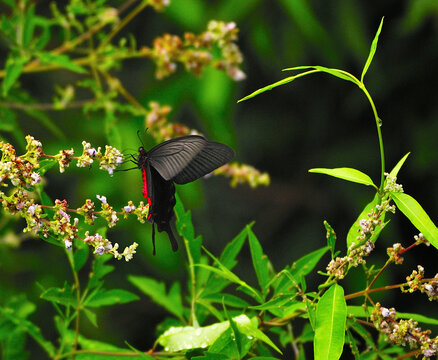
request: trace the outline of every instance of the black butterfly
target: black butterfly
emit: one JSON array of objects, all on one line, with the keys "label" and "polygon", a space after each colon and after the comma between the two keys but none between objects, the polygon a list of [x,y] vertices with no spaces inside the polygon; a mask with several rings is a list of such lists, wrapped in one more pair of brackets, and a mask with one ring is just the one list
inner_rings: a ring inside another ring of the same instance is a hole
[{"label": "black butterfly", "polygon": [[155,223],[159,232],[166,231],[169,237],[173,251],[177,251],[178,244],[169,225],[174,215],[175,197],[175,184],[185,184],[193,181],[209,173],[228,162],[234,157],[234,151],[224,144],[208,141],[204,137],[196,135],[189,135],[166,141],[147,151],[142,146],[138,150],[139,154],[135,162],[142,172],[143,184],[143,196],[147,199],[149,206],[148,220],[152,225],[153,254],[155,255]]}]

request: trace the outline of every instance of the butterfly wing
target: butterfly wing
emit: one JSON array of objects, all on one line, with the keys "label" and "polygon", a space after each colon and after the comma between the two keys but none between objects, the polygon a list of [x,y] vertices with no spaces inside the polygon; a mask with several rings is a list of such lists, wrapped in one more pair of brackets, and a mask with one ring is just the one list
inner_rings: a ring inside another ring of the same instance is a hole
[{"label": "butterfly wing", "polygon": [[187,165],[196,157],[209,142],[201,136],[194,135],[190,135],[169,140],[158,145],[149,151],[147,155],[150,165],[159,172],[162,178],[168,181],[174,179],[178,174],[182,172]]},{"label": "butterfly wing", "polygon": [[206,145],[201,150],[183,169],[173,180],[176,184],[185,184],[193,181],[209,173],[233,159],[234,155],[234,151],[226,145],[220,143],[208,141]]}]

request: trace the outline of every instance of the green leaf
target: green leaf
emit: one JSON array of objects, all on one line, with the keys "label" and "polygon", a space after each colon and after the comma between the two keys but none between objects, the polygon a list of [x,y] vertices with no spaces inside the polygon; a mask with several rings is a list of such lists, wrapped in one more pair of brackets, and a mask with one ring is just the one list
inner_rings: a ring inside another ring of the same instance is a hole
[{"label": "green leaf", "polygon": [[217,274],[233,283],[237,284],[244,289],[246,289],[251,296],[255,296],[259,301],[263,301],[258,291],[243,281],[236,275],[227,268],[213,255],[204,248],[204,250],[209,256],[211,258],[215,261],[219,268],[203,264],[197,264],[196,266],[202,267],[211,271],[212,272]]},{"label": "green leaf", "polygon": [[5,75],[3,81],[2,88],[2,92],[3,96],[7,96],[8,93],[11,88],[18,79],[21,73],[24,66],[28,61],[29,59],[27,56],[23,55],[10,54],[6,60],[5,69]]},{"label": "green leaf", "polygon": [[128,276],[128,280],[141,291],[145,294],[149,296],[154,302],[163,307],[168,311],[176,316],[181,320],[183,320],[183,308],[181,296],[181,291],[179,283],[175,282],[171,287],[168,294],[166,292],[166,288],[164,282],[159,282],[154,279],[142,276],[136,276],[132,275]]},{"label": "green leaf", "polygon": [[219,259],[222,264],[227,268],[231,270],[237,264],[237,260],[235,260],[237,256],[240,252],[246,239],[248,235],[248,230],[250,230],[254,224],[254,221],[244,227],[240,233],[230,242],[226,245]]},{"label": "green leaf", "polygon": [[55,348],[52,343],[46,340],[43,336],[39,327],[25,318],[35,311],[35,305],[27,300],[24,296],[18,296],[10,299],[5,307],[0,307],[0,339],[3,344],[7,343],[3,349],[3,355],[9,355],[5,359],[15,360],[21,358],[17,356],[16,350],[20,350],[20,341],[23,341],[22,335],[23,331],[33,338],[49,356],[51,359],[55,354]]},{"label": "green leaf", "polygon": [[81,240],[77,241],[76,241],[75,247],[74,258],[74,268],[77,273],[85,264],[88,258],[89,254],[89,247]]},{"label": "green leaf", "polygon": [[402,158],[392,170],[390,173],[390,176],[393,177],[397,177],[399,171],[403,165],[407,158],[410,154],[410,152],[409,152]]},{"label": "green leaf", "polygon": [[66,306],[77,306],[77,300],[73,288],[66,283],[65,283],[63,288],[59,288],[53,287],[46,290],[40,295],[41,298],[50,301]]},{"label": "green leaf", "polygon": [[347,72],[342,70],[324,67],[325,66],[296,66],[298,67],[294,67],[283,69],[283,71],[293,71],[300,70],[313,69],[318,71],[319,72],[323,72],[347,81],[350,81],[356,84],[358,84],[357,80],[354,76]]},{"label": "green leaf", "polygon": [[[110,255],[103,255],[99,256],[95,256],[93,259],[92,272],[90,275],[89,281],[87,287],[90,290],[97,287],[102,284],[101,279],[106,275],[114,270],[114,266],[105,264],[105,262],[113,257]],[[98,232],[103,236],[101,231],[98,228]]]},{"label": "green leaf", "polygon": [[338,360],[342,354],[345,338],[345,328],[347,312],[347,308],[344,296],[344,291],[341,286],[334,284],[326,291],[319,301],[317,306],[314,348],[315,360]]},{"label": "green leaf", "polygon": [[[258,323],[258,319],[256,318],[251,319],[251,323],[243,322],[243,321],[238,323],[236,318],[234,318],[234,319],[238,325],[239,331],[246,335],[257,339],[260,340],[271,347],[279,353],[282,354],[281,350],[270,340],[270,338],[257,327]],[[245,314],[240,316],[245,316],[246,318]]]},{"label": "green leaf", "polygon": [[97,322],[97,317],[95,313],[89,309],[85,307],[81,309],[82,310],[88,319],[91,323],[93,325],[97,328],[98,327]]},{"label": "green leaf", "polygon": [[134,301],[139,299],[139,297],[131,292],[123,289],[110,289],[112,290],[99,289],[99,291],[95,292],[91,295],[85,300],[85,305],[91,307],[110,306],[108,305],[122,304]]},{"label": "green leaf", "polygon": [[358,170],[351,168],[347,168],[336,168],[332,169],[322,168],[318,168],[310,169],[309,172],[314,173],[319,173],[343,179],[348,181],[362,184],[375,187],[377,189],[376,185],[375,185],[370,177],[364,173]]},{"label": "green leaf", "polygon": [[264,92],[271,90],[276,87],[289,83],[297,79],[298,78],[308,75],[312,73],[319,72],[316,70],[306,72],[302,73],[289,77],[286,78],[269,85],[259,89],[239,100],[238,99],[238,103],[244,101],[245,101],[258,95]]},{"label": "green leaf", "polygon": [[[360,226],[359,225],[359,219],[368,219],[368,214],[372,212],[375,207],[380,201],[379,195],[376,193],[372,201],[367,204],[357,218],[350,228],[346,240],[348,249],[353,243],[357,243],[357,238],[359,235]],[[375,231],[373,235],[369,239],[374,243],[377,239],[384,225],[380,225]],[[380,218],[383,224],[385,217],[385,212],[383,212]]]},{"label": "green leaf", "polygon": [[205,295],[202,292],[202,299],[215,303],[222,303],[230,307],[240,308],[244,309],[248,307],[249,306],[248,302],[234,295],[221,293],[217,293]]},{"label": "green leaf", "polygon": [[331,226],[327,221],[324,221],[323,223],[326,230],[326,234],[327,244],[330,249],[332,255],[332,259],[334,257],[336,240],[336,234],[334,230]]},{"label": "green leaf", "polygon": [[81,66],[77,64],[66,55],[64,54],[57,54],[50,52],[39,52],[35,54],[40,60],[43,65],[56,65],[74,72],[85,74],[87,73],[87,70]]},{"label": "green leaf", "polygon": [[411,222],[425,237],[434,247],[438,249],[438,229],[432,221],[428,215],[421,206],[414,198],[407,194],[403,193],[391,193],[392,198],[400,210]]},{"label": "green leaf", "polygon": [[[250,306],[249,308],[259,310],[264,310],[277,309],[287,303],[295,302],[293,300],[296,295],[296,292],[291,292],[287,293],[283,293],[273,296],[270,300],[259,305],[254,306]],[[301,301],[300,303],[300,307],[304,309],[305,306]]]},{"label": "green leaf", "polygon": [[269,260],[265,254],[263,254],[263,250],[257,238],[249,226],[247,229],[250,248],[251,255],[254,269],[259,283],[262,294],[266,294],[267,286],[270,280],[269,271]]},{"label": "green leaf", "polygon": [[[182,327],[171,327],[158,338],[156,342],[164,347],[165,351],[172,352],[197,348],[206,348],[215,342],[223,332],[227,330],[230,325],[228,320],[223,322],[217,323],[208,326],[195,328],[190,326]],[[250,319],[245,315],[240,315],[240,316],[233,318],[239,328],[245,324],[251,324]]]},{"label": "green leaf", "polygon": [[295,262],[294,262],[290,268],[286,268],[285,271],[286,276],[282,276],[275,286],[275,294],[288,291],[288,289],[293,288],[289,276],[293,278],[297,283],[299,278],[305,276],[311,272],[315,267],[324,254],[329,251],[329,247],[324,247],[305,255]]},{"label": "green leaf", "polygon": [[372,61],[376,51],[379,37],[383,24],[384,17],[382,17],[379,27],[375,36],[372,42],[369,54],[363,69],[361,77],[361,81],[363,84],[364,77]]},{"label": "green leaf", "polygon": [[[179,234],[185,239],[190,241],[194,239],[195,234],[194,229],[192,222],[191,215],[191,210],[185,211],[182,202],[178,194],[175,194],[176,202],[174,209],[175,209],[176,221],[176,227]],[[194,257],[194,261],[195,263],[199,262],[200,252],[199,248],[199,255]],[[191,255],[196,255],[195,253]]]},{"label": "green leaf", "polygon": [[35,25],[35,4],[31,4],[28,8],[23,22],[22,43],[24,47],[27,47],[30,43],[32,39],[34,34]]}]

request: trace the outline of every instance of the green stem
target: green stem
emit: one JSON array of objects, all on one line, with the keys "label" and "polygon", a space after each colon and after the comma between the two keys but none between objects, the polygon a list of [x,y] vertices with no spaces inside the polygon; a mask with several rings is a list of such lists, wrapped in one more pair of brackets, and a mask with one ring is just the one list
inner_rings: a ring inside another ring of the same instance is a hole
[{"label": "green stem", "polygon": [[[79,323],[81,303],[81,293],[80,284],[77,272],[75,270],[74,264],[74,260],[72,252],[66,249],[67,255],[72,272],[75,286],[74,285],[75,289],[77,304],[75,318],[75,333],[74,337],[73,350],[76,351],[77,349],[78,344],[79,328]],[[74,360],[75,355],[73,355],[73,360]]]},{"label": "green stem", "polygon": [[359,83],[359,86],[363,92],[364,92],[367,97],[372,108],[376,123],[377,132],[379,141],[379,145],[381,161],[381,181],[379,189],[380,193],[383,193],[385,177],[384,172],[385,174],[385,159],[384,152],[383,139],[381,129],[382,123],[379,117],[373,100],[371,96],[363,83]]},{"label": "green stem", "polygon": [[196,281],[193,258],[190,251],[189,242],[187,239],[184,239],[184,242],[186,250],[188,260],[189,264],[189,272],[191,280],[191,310],[190,321],[191,325],[195,327],[199,327],[199,324],[196,317]]}]

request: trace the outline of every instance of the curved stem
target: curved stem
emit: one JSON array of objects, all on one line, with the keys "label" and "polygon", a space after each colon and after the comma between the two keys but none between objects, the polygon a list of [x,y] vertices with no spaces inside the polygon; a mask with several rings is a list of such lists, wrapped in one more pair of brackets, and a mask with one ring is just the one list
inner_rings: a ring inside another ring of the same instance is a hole
[{"label": "curved stem", "polygon": [[381,181],[379,189],[381,194],[383,191],[385,177],[384,172],[385,174],[385,159],[384,152],[383,139],[381,130],[381,126],[382,124],[377,112],[376,107],[372,98],[368,91],[363,83],[359,83],[359,86],[363,92],[364,92],[367,97],[372,108],[373,113],[375,118],[377,131],[379,142],[379,146],[381,162]]}]

